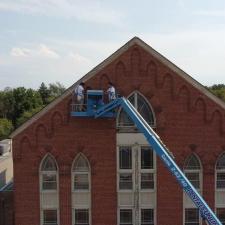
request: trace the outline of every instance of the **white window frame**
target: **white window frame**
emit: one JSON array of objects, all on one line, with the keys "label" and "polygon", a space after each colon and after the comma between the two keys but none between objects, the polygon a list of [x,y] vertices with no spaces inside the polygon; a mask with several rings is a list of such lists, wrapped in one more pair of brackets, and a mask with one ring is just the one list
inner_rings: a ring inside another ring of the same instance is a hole
[{"label": "white window frame", "polygon": [[[59,188],[59,175],[58,171],[59,171],[57,163],[55,159],[52,155],[48,153],[48,154],[45,155],[40,164],[39,173],[39,188],[40,192],[47,193],[53,193],[58,192]],[[46,189],[43,189],[43,175],[53,175],[51,174],[56,175],[56,189],[51,189],[53,190],[49,189],[50,190]],[[47,157],[52,157],[50,158],[54,159],[56,165],[56,169],[58,170],[55,171],[42,171],[42,168],[41,168],[44,161]]]},{"label": "white window frame", "polygon": [[[118,145],[117,156],[117,172],[118,170],[117,175],[117,191],[120,192],[133,192],[134,188],[134,163],[132,146],[130,145],[120,145],[119,147]],[[131,161],[132,159],[131,166],[132,166],[131,169],[120,169],[120,148],[122,147],[129,147],[131,150]],[[120,174],[124,174],[122,173],[131,173],[132,179],[132,189],[120,189]]]},{"label": "white window frame", "polygon": [[[77,195],[84,193],[89,194],[88,206],[87,204],[83,205],[75,206],[75,208],[72,204],[72,224],[74,225],[75,223],[75,210],[82,209],[87,209],[89,213],[89,225],[93,224],[92,223],[92,217],[91,200],[91,166],[88,159],[87,158],[83,153],[78,153],[78,154],[73,161],[71,168],[71,190],[72,194],[71,197],[71,201],[73,201],[73,193],[75,193]],[[89,189],[74,189],[75,174],[88,174]],[[83,171],[85,172],[79,171],[77,171],[73,170],[75,164],[77,160],[81,155],[86,161],[88,166],[88,171]]]},{"label": "white window frame", "polygon": [[[195,153],[191,153],[185,160],[185,164],[186,164],[186,160],[187,160],[193,155],[197,158],[200,166],[200,169],[187,169],[183,168],[183,171],[186,177],[186,173],[198,173],[199,175],[199,188],[196,188],[196,190],[200,193],[198,194],[202,194],[203,186],[203,169],[201,161],[199,157]],[[185,205],[185,193],[183,190],[183,224],[185,225],[185,209],[199,209],[195,206],[191,207]],[[199,225],[203,224],[202,223],[202,219],[199,213]]]},{"label": "white window frame", "polygon": [[[225,211],[225,207],[216,207],[216,213],[218,220],[219,218],[217,212],[218,209],[224,209]],[[225,219],[224,222],[223,224],[225,224]]]},{"label": "white window frame", "polygon": [[[153,109],[151,105],[145,96],[138,91],[135,91],[131,93],[127,98],[128,100],[133,94],[134,96],[134,105],[135,109],[137,109],[138,95],[139,95],[144,99],[146,103],[149,107],[152,113],[153,119],[153,124],[151,124],[151,127],[154,128],[156,127],[156,117]],[[119,107],[118,114],[116,121],[117,128],[122,129],[127,129],[125,128],[130,129],[128,128],[133,129],[136,127],[132,125],[128,126],[123,126],[119,125],[120,112],[124,109],[120,108]]]},{"label": "white window frame", "polygon": [[[185,209],[194,209],[199,211],[199,209],[197,208],[184,208],[183,213],[184,217],[183,215],[183,224],[185,225],[186,221],[185,220],[186,213],[185,215]],[[200,213],[198,214],[199,224],[200,225],[202,224],[202,221]],[[191,223],[191,222],[190,221],[190,223]],[[193,223],[193,222],[192,221],[192,223]]]},{"label": "white window frame", "polygon": [[[39,168],[39,187],[40,205],[40,225],[43,225],[44,223],[44,218],[43,216],[44,210],[57,210],[57,225],[60,225],[60,219],[59,196],[59,168],[57,162],[55,158],[52,154],[48,153],[43,157],[43,158],[40,163]],[[42,206],[42,200],[41,202],[42,197],[42,193],[43,195],[45,193],[56,193],[58,200],[58,207],[51,208],[45,207]],[[54,190],[46,190],[42,188],[43,180],[43,174],[56,174],[56,178],[57,186],[56,184],[57,188]],[[51,157],[55,162],[56,166],[56,171],[42,171],[42,165],[44,161],[47,157]]]},{"label": "white window frame", "polygon": [[[225,152],[222,152],[217,159],[215,165],[215,185],[214,183],[215,187],[214,185],[215,189],[215,211],[217,216],[217,209],[221,208],[225,209],[225,203],[220,203],[222,202],[218,203],[217,200],[217,198],[221,196],[222,194],[222,196],[225,195],[225,188],[217,188],[217,174],[220,173],[224,173],[225,175],[225,169],[217,169],[217,165],[221,157],[223,157],[223,156],[225,153]],[[220,196],[217,196],[218,195]]]},{"label": "white window frame", "polygon": [[56,210],[57,212],[57,225],[61,224],[60,223],[59,216],[59,210],[56,208],[43,208],[41,211],[41,225],[44,225],[44,211],[47,210]]},{"label": "white window frame", "polygon": [[[156,154],[152,147],[148,145],[140,145],[139,158],[139,175],[140,179],[139,184],[139,188],[140,192],[155,192],[156,190]],[[142,147],[145,148],[147,147],[151,149],[153,153],[153,169],[142,169],[141,166],[141,149]],[[150,188],[142,189],[141,186],[141,174],[144,173],[149,173],[153,174],[153,176],[154,188]]]},{"label": "white window frame", "polygon": [[[72,164],[71,172],[72,176],[72,184],[71,189],[72,187],[72,192],[90,192],[91,188],[91,169],[90,164],[88,160],[85,155],[84,155],[81,153],[79,153],[74,160]],[[85,174],[89,175],[88,176],[88,189],[74,189],[75,179],[75,175],[77,174],[82,174],[80,175]],[[88,171],[77,171],[73,170],[74,165],[76,162],[76,161],[80,156],[84,158],[86,161],[88,165]]]},{"label": "white window frame", "polygon": [[[118,199],[117,214],[117,225],[119,225],[120,219],[120,209],[132,209],[133,215],[133,223],[138,219],[138,225],[141,218],[141,213],[140,209],[154,209],[154,224],[156,224],[157,218],[156,219],[157,203],[157,175],[156,170],[157,172],[157,166],[156,155],[155,151],[152,151],[153,155],[153,169],[143,169],[142,172],[148,172],[152,170],[152,173],[154,170],[154,189],[140,189],[141,181],[141,176],[140,178],[141,170],[141,148],[146,147],[151,148],[142,134],[138,133],[123,132],[123,133],[119,132],[117,135],[117,195]],[[118,186],[119,182],[119,151],[120,147],[125,147],[127,146],[132,148],[132,161],[133,183],[133,187],[134,187],[132,191],[127,191],[119,190]],[[150,201],[141,200],[146,196],[147,198],[151,197]],[[139,197],[139,202],[135,201],[137,194]],[[135,176],[136,176],[138,183],[136,183]],[[137,214],[140,215],[136,219]],[[135,211],[138,210],[138,212]]]},{"label": "white window frame", "polygon": [[73,225],[75,225],[76,215],[75,211],[78,210],[88,210],[88,221],[89,219],[88,223],[89,221],[89,225],[91,225],[91,209],[90,208],[82,207],[75,207],[77,208],[73,208],[73,214],[72,212],[73,220],[72,218],[73,222]]},{"label": "white window frame", "polygon": [[[219,192],[225,192],[225,187],[223,188],[217,188],[217,174],[220,173],[224,173],[225,175],[225,168],[223,169],[217,169],[217,164],[220,159],[225,153],[224,151],[218,158],[216,162],[215,169],[215,190]],[[224,208],[222,207],[215,207],[218,208]],[[225,205],[224,206],[225,208]]]},{"label": "white window frame", "polygon": [[142,207],[140,207],[140,210],[139,215],[140,213],[140,217],[139,220],[140,218],[139,223],[141,225],[142,224],[141,219],[141,210],[144,209],[148,209],[153,210],[153,218],[154,216],[153,221],[154,225],[156,225],[156,212],[155,208],[150,207],[146,206]]},{"label": "white window frame", "polygon": [[120,225],[120,210],[131,210],[132,212],[132,225],[136,225],[134,223],[135,219],[134,214],[134,209],[133,208],[128,206],[129,207],[119,207],[117,213],[118,214],[117,218],[118,218],[117,224]]}]

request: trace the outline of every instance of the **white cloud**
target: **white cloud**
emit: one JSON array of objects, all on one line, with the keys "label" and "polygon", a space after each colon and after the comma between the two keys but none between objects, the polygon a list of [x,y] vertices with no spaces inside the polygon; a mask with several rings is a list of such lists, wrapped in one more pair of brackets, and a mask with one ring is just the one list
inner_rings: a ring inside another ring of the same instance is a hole
[{"label": "white cloud", "polygon": [[53,50],[49,47],[43,44],[39,44],[38,46],[32,46],[34,47],[29,49],[27,48],[13,47],[10,52],[10,55],[14,57],[30,57],[28,58],[36,57],[47,58],[58,59],[60,57],[58,53]]},{"label": "white cloud", "polygon": [[76,63],[81,64],[90,64],[90,60],[87,58],[77,53],[69,53],[69,55],[68,55],[70,59]]},{"label": "white cloud", "polygon": [[49,58],[59,58],[60,56],[54,51],[45,45],[44,44],[40,44],[38,51],[38,54],[41,56]]},{"label": "white cloud", "polygon": [[10,54],[11,56],[20,57],[25,57],[29,56],[29,55],[31,51],[30,50],[25,48],[21,48],[15,47],[16,48],[12,48]]},{"label": "white cloud", "polygon": [[38,14],[48,16],[57,16],[67,18],[76,18],[77,20],[95,23],[106,24],[113,24],[118,26],[119,23],[124,16],[124,12],[123,14],[118,11],[116,11],[109,7],[103,6],[102,1],[98,0],[93,1],[91,0],[81,1],[83,0],[24,0],[1,0],[0,5],[0,11],[10,11],[19,13],[32,14]]}]

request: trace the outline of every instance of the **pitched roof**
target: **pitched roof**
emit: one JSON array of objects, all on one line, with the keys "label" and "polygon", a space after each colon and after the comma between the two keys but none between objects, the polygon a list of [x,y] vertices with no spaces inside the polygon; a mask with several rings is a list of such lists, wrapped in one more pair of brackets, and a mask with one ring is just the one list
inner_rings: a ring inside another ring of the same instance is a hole
[{"label": "pitched roof", "polygon": [[173,71],[178,75],[180,76],[197,89],[212,100],[217,104],[224,109],[225,109],[225,103],[220,99],[215,96],[210,92],[202,85],[197,81],[166,58],[146,43],[139,38],[138,37],[134,37],[124,45],[115,52],[94,68],[75,83],[70,87],[60,96],[41,110],[40,112],[36,114],[23,124],[14,131],[11,133],[10,138],[13,138],[46,113],[65,98],[72,93],[75,87],[82,81],[86,81],[92,77],[122,54],[132,46],[134,45],[138,45],[144,49],[161,62]]}]

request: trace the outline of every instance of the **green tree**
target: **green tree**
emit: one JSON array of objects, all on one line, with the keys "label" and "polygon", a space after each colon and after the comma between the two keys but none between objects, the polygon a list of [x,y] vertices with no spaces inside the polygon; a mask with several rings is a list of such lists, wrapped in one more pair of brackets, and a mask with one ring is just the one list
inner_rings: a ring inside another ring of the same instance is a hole
[{"label": "green tree", "polygon": [[54,82],[56,83],[50,83],[49,86],[50,95],[55,98],[59,96],[65,91],[65,87],[59,82]]},{"label": "green tree", "polygon": [[25,111],[17,120],[17,125],[19,126],[25,122],[29,119],[35,114],[41,110],[42,108],[42,106],[40,106],[35,108],[34,108],[29,111]]},{"label": "green tree", "polygon": [[8,137],[8,136],[11,132],[13,130],[13,126],[11,121],[5,118],[0,118],[0,140],[2,140]]},{"label": "green tree", "polygon": [[39,87],[38,91],[42,99],[44,105],[48,104],[49,103],[50,91],[47,86],[46,86],[44,82],[42,82],[40,87]]},{"label": "green tree", "polygon": [[224,101],[225,101],[225,85],[223,84],[215,84],[209,87],[206,88],[210,90],[208,91],[210,91],[215,95]]}]

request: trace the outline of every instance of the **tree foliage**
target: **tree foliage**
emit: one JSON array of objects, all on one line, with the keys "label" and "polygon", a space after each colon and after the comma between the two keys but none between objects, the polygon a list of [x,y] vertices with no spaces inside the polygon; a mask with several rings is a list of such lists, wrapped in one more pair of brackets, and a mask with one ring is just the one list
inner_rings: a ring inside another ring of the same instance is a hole
[{"label": "tree foliage", "polygon": [[0,140],[7,138],[8,134],[13,130],[13,126],[11,121],[5,118],[0,118]]},{"label": "tree foliage", "polygon": [[215,84],[213,85],[209,87],[208,86],[209,91],[210,91],[219,98],[223,100],[224,102],[225,100],[225,84]]},{"label": "tree foliage", "polygon": [[56,83],[52,83],[47,86],[43,82],[40,86],[38,90],[36,90],[29,88],[20,87],[12,89],[10,88],[6,88],[2,91],[0,91],[0,139],[7,137],[12,130],[16,128],[32,116],[39,111],[46,105],[60,95],[65,91],[65,87],[57,81]]}]

